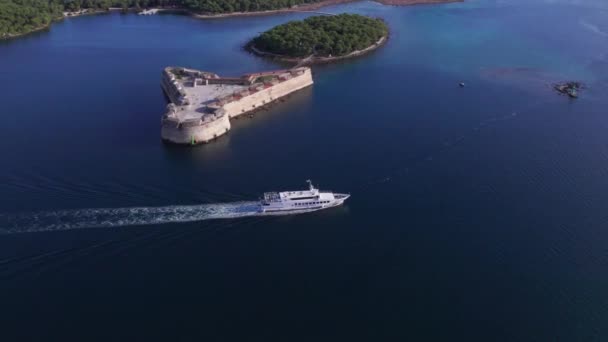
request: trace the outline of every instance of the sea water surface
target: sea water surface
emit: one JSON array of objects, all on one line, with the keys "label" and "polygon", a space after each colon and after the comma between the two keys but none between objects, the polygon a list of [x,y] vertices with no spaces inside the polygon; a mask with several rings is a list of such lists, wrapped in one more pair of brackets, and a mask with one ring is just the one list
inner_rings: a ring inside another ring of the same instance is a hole
[{"label": "sea water surface", "polygon": [[[173,15],[142,16],[113,14],[72,18],[52,25],[51,30],[0,43],[1,112],[0,139],[0,339],[4,341],[102,341],[135,340],[158,341],[464,340],[469,341],[606,341],[608,337],[608,3],[597,0],[476,0],[444,5],[394,7],[365,1],[322,9],[331,13],[352,12],[383,18],[392,32],[386,45],[366,57],[313,68],[315,84],[249,119],[236,120],[230,133],[211,144],[189,148],[163,145],[160,140],[160,118],[166,104],[159,84],[161,71],[167,65],[188,66],[229,76],[284,67],[248,54],[241,48],[252,36],[281,23],[311,15],[302,13],[210,20]],[[310,177],[321,188],[353,194],[344,207],[302,215],[274,217],[255,215],[255,199],[264,191],[302,188]],[[551,83],[576,79],[588,85],[577,101],[553,93]]]}]

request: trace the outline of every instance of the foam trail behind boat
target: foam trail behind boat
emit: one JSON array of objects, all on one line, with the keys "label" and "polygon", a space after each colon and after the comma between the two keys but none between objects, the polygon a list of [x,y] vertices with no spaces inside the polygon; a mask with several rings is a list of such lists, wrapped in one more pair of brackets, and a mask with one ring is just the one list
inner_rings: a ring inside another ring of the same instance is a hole
[{"label": "foam trail behind boat", "polygon": [[15,233],[62,230],[86,228],[114,227],[200,221],[212,219],[226,219],[262,215],[259,211],[259,202],[248,201],[240,202],[179,206],[151,207],[109,208],[101,208],[66,210],[12,214],[0,214],[0,233]]}]

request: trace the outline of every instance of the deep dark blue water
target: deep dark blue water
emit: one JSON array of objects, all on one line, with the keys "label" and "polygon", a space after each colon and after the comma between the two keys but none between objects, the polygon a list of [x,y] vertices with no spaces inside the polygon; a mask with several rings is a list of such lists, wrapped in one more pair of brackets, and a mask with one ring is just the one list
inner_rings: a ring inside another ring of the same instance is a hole
[{"label": "deep dark blue water", "polygon": [[[251,119],[235,120],[231,133],[212,144],[190,148],[169,147],[160,142],[160,117],[166,104],[159,85],[161,69],[168,65],[186,66],[231,75],[282,67],[244,52],[240,47],[253,36],[277,24],[307,16],[299,14],[203,21],[174,15],[143,16],[114,14],[69,19],[52,26],[51,30],[0,44],[1,113],[0,138],[0,339],[4,341],[125,341],[266,341],[271,340],[608,341],[608,7],[604,1],[475,1],[439,6],[390,7],[368,2],[326,8],[332,12],[353,12],[385,18],[392,32],[387,45],[368,56],[339,64],[313,67],[315,85]],[[308,177],[324,189],[353,193],[345,207],[298,216],[219,218],[245,216],[249,204],[263,191],[301,188]],[[589,86],[575,102],[553,93],[549,84],[574,78]]]}]

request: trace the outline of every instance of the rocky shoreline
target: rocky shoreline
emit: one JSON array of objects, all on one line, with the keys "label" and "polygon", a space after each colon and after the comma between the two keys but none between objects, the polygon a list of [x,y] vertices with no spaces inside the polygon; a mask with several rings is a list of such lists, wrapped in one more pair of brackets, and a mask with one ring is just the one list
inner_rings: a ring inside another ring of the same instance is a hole
[{"label": "rocky shoreline", "polygon": [[357,50],[345,55],[339,56],[316,56],[312,55],[307,57],[294,57],[263,51],[255,47],[252,43],[248,43],[245,47],[246,50],[258,56],[263,57],[270,58],[276,61],[290,63],[297,63],[298,66],[329,63],[341,60],[358,57],[371,52],[382,46],[388,39],[388,36],[383,36],[376,43],[362,50]]},{"label": "rocky shoreline", "polygon": [[571,98],[578,98],[578,94],[579,90],[585,89],[585,85],[583,83],[575,81],[567,81],[569,82],[558,83],[553,85],[553,89],[558,93],[561,95],[565,95],[570,97]]}]

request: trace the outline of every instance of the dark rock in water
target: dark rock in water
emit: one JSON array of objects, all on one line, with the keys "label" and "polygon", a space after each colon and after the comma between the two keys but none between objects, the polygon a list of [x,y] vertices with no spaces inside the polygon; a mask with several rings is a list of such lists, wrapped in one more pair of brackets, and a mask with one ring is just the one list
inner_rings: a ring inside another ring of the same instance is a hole
[{"label": "dark rock in water", "polygon": [[580,89],[584,89],[584,85],[580,82],[570,81],[572,82],[559,83],[554,85],[554,89],[559,93],[561,94],[570,96],[572,98],[577,98],[578,96],[578,92]]},{"label": "dark rock in water", "polygon": [[465,83],[464,82],[460,82],[459,85],[461,87],[465,87]]}]

